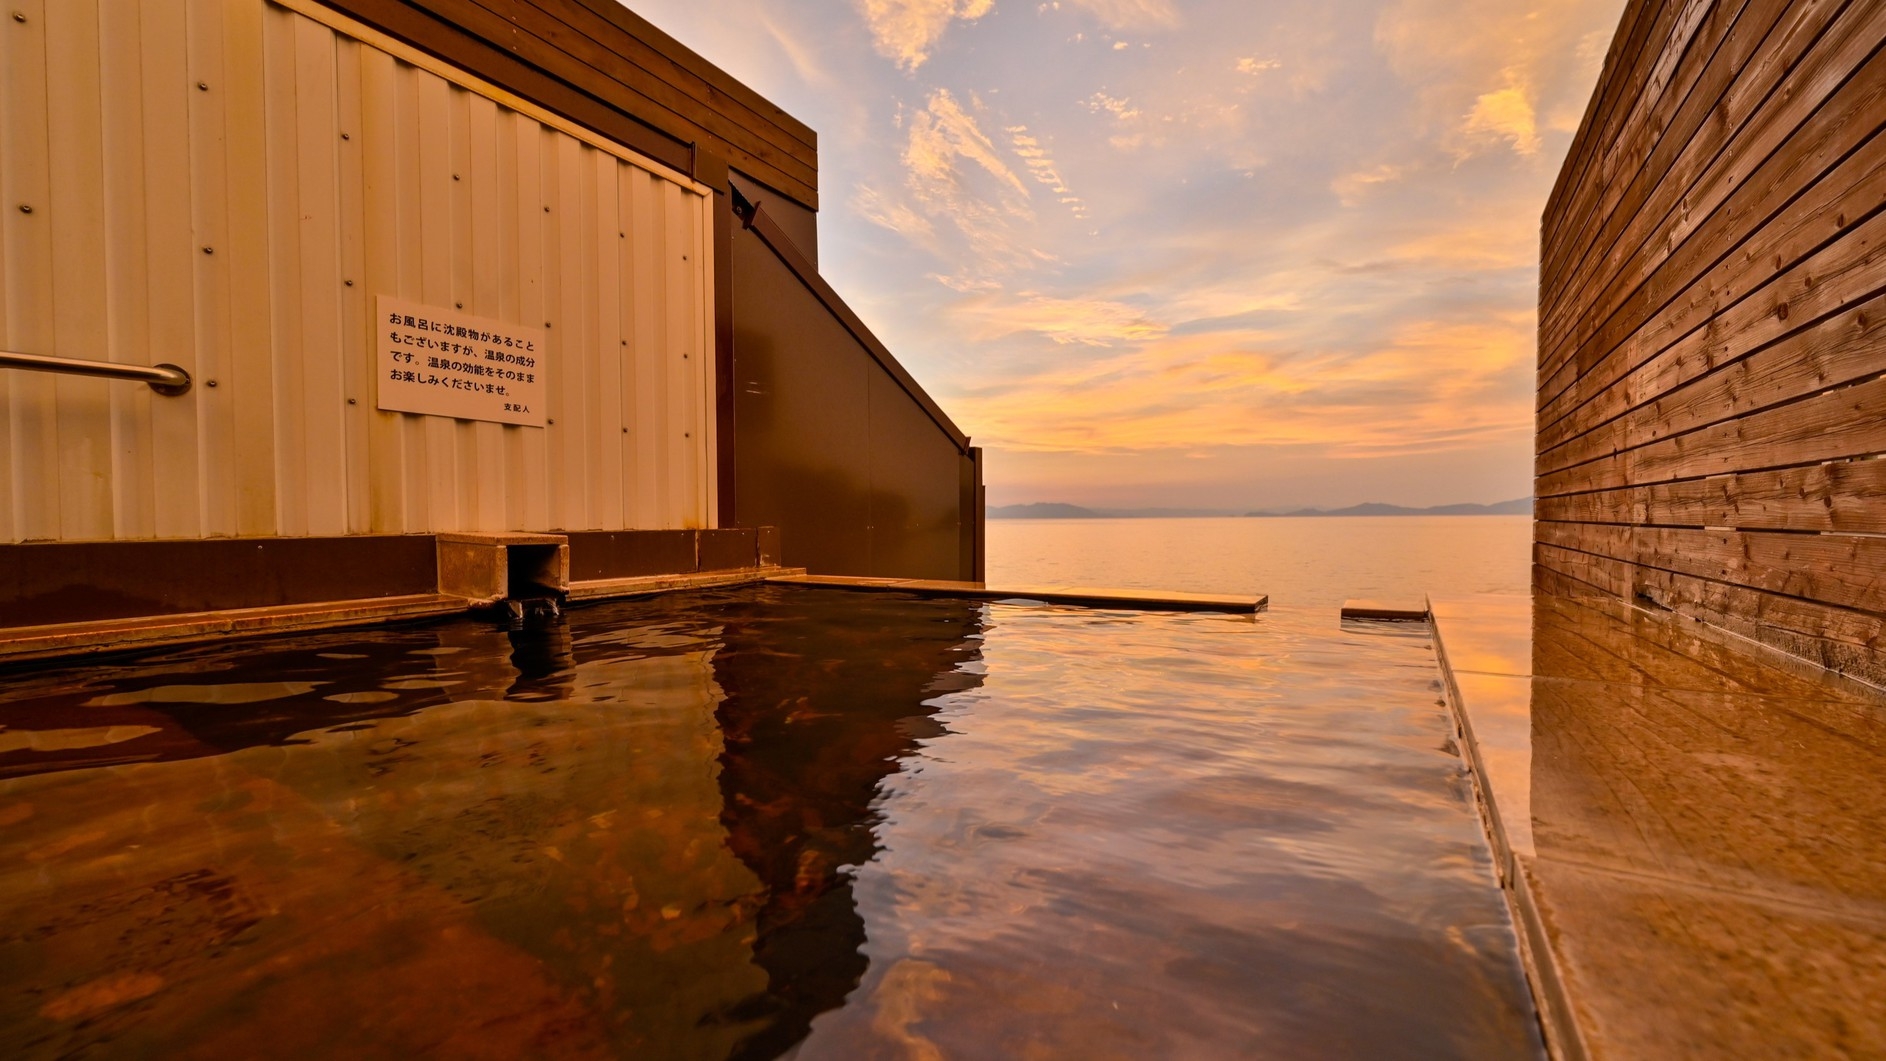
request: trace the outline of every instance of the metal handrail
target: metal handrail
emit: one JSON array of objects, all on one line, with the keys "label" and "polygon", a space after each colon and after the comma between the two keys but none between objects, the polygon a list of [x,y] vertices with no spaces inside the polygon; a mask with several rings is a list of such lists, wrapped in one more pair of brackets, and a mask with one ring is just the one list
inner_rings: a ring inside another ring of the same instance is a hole
[{"label": "metal handrail", "polygon": [[137,381],[147,383],[153,391],[166,396],[178,396],[188,392],[192,385],[190,374],[181,367],[166,363],[147,367],[143,366],[6,351],[0,351],[0,367]]}]

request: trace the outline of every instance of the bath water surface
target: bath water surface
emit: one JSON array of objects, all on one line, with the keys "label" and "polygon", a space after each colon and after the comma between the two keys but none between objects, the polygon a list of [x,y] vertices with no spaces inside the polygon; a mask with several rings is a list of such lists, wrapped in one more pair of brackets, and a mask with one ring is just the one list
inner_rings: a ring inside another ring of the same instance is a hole
[{"label": "bath water surface", "polygon": [[0,1036],[15,1057],[1253,1058],[1538,1057],[1540,1049],[1512,934],[1445,715],[1427,628],[1337,623],[1328,611],[1280,609],[1253,619],[1071,609],[778,587],[683,595],[580,608],[546,629],[513,632],[475,620],[231,642],[74,667],[12,672],[0,699]]}]

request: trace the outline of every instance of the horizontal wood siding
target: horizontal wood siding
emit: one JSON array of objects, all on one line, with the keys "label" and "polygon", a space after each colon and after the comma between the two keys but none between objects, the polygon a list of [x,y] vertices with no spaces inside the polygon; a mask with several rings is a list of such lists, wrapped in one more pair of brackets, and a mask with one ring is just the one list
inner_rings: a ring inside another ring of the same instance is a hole
[{"label": "horizontal wood siding", "polygon": [[1597,91],[1543,217],[1536,462],[1537,559],[1545,585],[1580,585],[1661,605],[1722,625],[1829,666],[1883,680],[1881,625],[1886,615],[1886,359],[1886,6],[1861,0],[1633,0],[1625,12]]},{"label": "horizontal wood siding", "polygon": [[[523,104],[415,50],[317,7],[321,20],[263,0],[64,0],[25,5],[0,33],[0,180],[8,207],[0,216],[0,347],[31,353],[185,367],[196,384],[184,397],[160,397],[140,384],[0,369],[0,542],[529,530],[711,527],[716,514],[708,459],[713,440],[709,191],[575,125]],[[374,299],[380,294],[547,330],[548,427],[538,429],[378,410]]]},{"label": "horizontal wood siding", "polygon": [[[684,148],[687,172],[705,181],[713,167],[732,166],[810,208],[818,208],[816,134],[802,123],[613,0],[321,0],[328,5],[467,68],[540,105],[629,143],[618,126],[625,120],[637,123]],[[651,145],[653,154],[674,165],[670,153]]]}]

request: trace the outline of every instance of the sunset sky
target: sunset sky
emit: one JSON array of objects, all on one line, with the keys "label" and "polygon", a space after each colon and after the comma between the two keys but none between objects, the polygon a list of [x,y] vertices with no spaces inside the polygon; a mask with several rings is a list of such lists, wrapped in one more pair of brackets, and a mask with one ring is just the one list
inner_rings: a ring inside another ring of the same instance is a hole
[{"label": "sunset sky", "polygon": [[986,448],[989,501],[1226,508],[1502,500],[1529,494],[1538,216],[1598,73],[1624,0],[851,0],[630,0],[630,7],[809,124],[820,134],[821,270],[967,433]]}]

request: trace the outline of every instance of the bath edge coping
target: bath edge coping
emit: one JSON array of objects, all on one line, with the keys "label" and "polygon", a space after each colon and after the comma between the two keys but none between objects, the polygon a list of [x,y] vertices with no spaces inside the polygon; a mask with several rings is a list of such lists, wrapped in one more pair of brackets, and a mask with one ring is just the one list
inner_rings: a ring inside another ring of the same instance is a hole
[{"label": "bath edge coping", "polygon": [[1471,706],[1466,702],[1447,652],[1443,618],[1435,612],[1432,593],[1426,597],[1437,659],[1443,678],[1447,704],[1473,785],[1481,823],[1493,853],[1498,880],[1514,924],[1520,956],[1548,1055],[1555,1061],[1587,1061],[1591,1056],[1559,966],[1560,962],[1538,904],[1529,865],[1513,851],[1501,819],[1498,794],[1490,780],[1472,727]]},{"label": "bath edge coping", "polygon": [[1101,608],[1253,614],[1268,609],[1269,595],[1241,596],[1095,587],[990,587],[984,582],[860,576],[839,576],[800,574],[769,577],[770,583],[857,591],[908,592],[919,596],[968,599],[994,602],[1019,601]]},{"label": "bath edge coping", "polygon": [[[93,656],[185,645],[231,636],[261,636],[444,618],[473,612],[482,603],[454,595],[432,593],[129,617],[0,629],[0,666],[82,659]],[[576,604],[755,583],[803,570],[772,565],[764,567],[572,582],[565,599]]]}]

